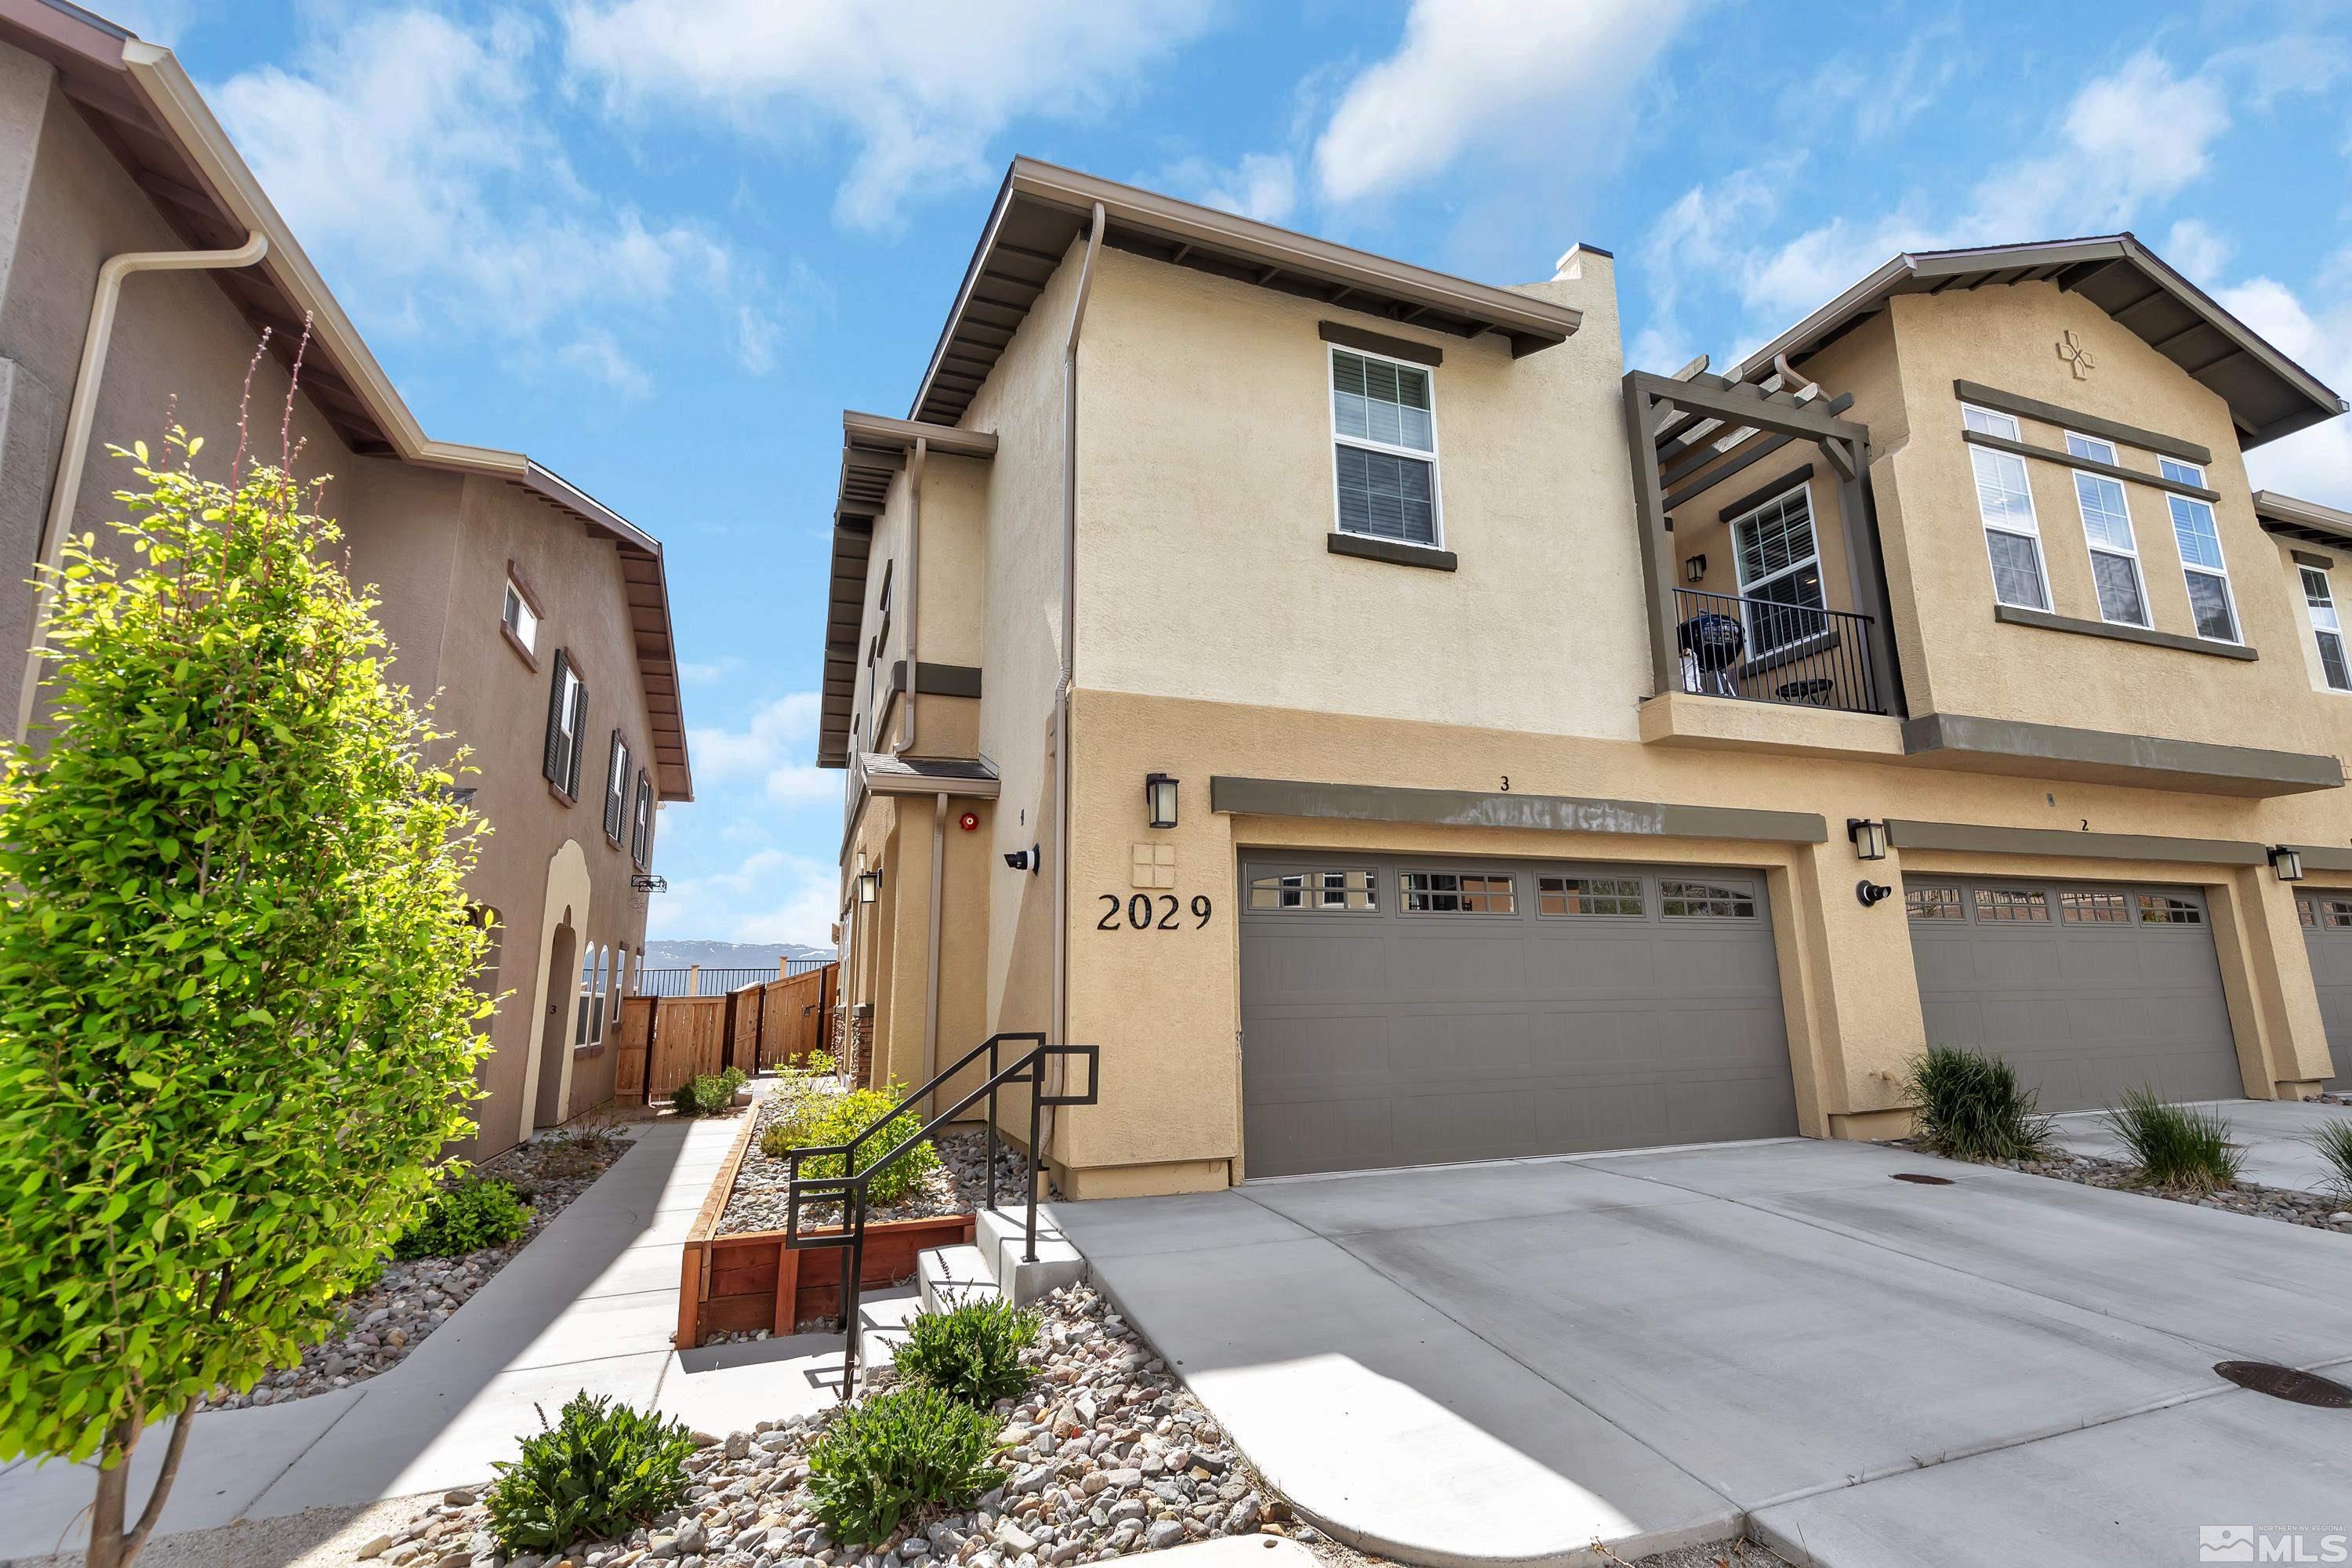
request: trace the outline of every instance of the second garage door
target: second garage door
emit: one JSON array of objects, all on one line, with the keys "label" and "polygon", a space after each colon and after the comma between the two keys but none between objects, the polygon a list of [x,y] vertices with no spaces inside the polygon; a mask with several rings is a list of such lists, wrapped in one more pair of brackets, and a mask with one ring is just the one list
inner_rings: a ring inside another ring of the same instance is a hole
[{"label": "second garage door", "polygon": [[2328,1087],[2340,1090],[2352,1087],[2352,889],[2299,894],[2296,901],[2335,1070]]},{"label": "second garage door", "polygon": [[2045,1111],[2113,1107],[2126,1089],[2148,1087],[2175,1100],[2241,1098],[2244,1094],[2205,901],[2196,889],[1906,878],[1906,903],[1928,1043],[1987,1048],[2011,1061]]},{"label": "second garage door", "polygon": [[1240,943],[1246,1169],[1255,1177],[1793,1134],[1798,1126],[1764,879],[1757,872],[1436,858],[1244,856]]}]

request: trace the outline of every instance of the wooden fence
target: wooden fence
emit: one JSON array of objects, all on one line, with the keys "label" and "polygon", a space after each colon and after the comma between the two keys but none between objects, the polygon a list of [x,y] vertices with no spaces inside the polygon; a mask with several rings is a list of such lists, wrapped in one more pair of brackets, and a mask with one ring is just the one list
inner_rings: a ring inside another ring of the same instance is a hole
[{"label": "wooden fence", "polygon": [[838,963],[829,963],[804,973],[746,986],[723,995],[632,995],[622,1002],[615,1091],[622,1100],[665,1100],[691,1079],[732,1066],[747,1073],[801,1062],[813,1051],[831,1049],[832,1013],[837,992]]}]

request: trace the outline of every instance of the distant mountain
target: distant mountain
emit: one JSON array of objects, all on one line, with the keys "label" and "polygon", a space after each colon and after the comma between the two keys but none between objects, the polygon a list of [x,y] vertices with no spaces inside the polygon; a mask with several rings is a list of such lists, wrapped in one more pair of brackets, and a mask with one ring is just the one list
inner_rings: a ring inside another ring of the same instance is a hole
[{"label": "distant mountain", "polygon": [[642,958],[646,968],[681,968],[695,965],[709,968],[743,969],[773,967],[782,958],[835,958],[834,950],[791,944],[736,943],[714,941],[655,941],[647,942]]}]

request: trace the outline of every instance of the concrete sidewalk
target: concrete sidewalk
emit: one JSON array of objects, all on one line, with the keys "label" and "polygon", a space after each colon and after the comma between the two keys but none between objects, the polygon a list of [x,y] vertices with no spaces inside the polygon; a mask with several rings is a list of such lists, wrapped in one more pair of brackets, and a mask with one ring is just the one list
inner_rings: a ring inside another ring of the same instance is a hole
[{"label": "concrete sidewalk", "polygon": [[[1271,1183],[1197,1196],[1054,1205],[1055,1220],[1087,1255],[1095,1279],[1181,1373],[1266,1478],[1340,1539],[1422,1563],[1591,1563],[1596,1541],[1626,1560],[1755,1526],[1792,1558],[1843,1568],[2054,1562],[2125,1566],[2196,1560],[2197,1525],[2248,1519],[2352,1521],[2352,1418],[2242,1394],[2210,1370],[2225,1358],[2338,1367],[2352,1357],[2352,1244],[2307,1228],[1855,1143],[1778,1142]],[[1890,1181],[1896,1172],[1946,1176],[1948,1186]]]},{"label": "concrete sidewalk", "polygon": [[[2219,1113],[2231,1128],[2231,1141],[2243,1152],[2242,1181],[2255,1184],[2321,1194],[2333,1194],[2339,1184],[2338,1174],[2309,1142],[2315,1132],[2328,1122],[2352,1121],[2352,1108],[2311,1102],[2237,1100],[2197,1103],[2197,1109]],[[2131,1159],[2105,1122],[2104,1111],[2069,1113],[2053,1119],[2053,1131],[2059,1142],[2072,1152],[2116,1160]]]},{"label": "concrete sidewalk", "polygon": [[[699,1429],[720,1433],[832,1403],[840,1370],[838,1336],[804,1336],[677,1353],[672,1351],[682,1242],[740,1123],[738,1120],[649,1122],[635,1129],[635,1146],[404,1361],[386,1373],[346,1390],[276,1405],[199,1415],[161,1528],[166,1534],[478,1483],[547,1415],[581,1389],[664,1409]],[[0,1560],[79,1548],[96,1473],[89,1467],[24,1462],[0,1475]],[[163,1445],[159,1428],[133,1457],[131,1499],[142,1501]]]}]

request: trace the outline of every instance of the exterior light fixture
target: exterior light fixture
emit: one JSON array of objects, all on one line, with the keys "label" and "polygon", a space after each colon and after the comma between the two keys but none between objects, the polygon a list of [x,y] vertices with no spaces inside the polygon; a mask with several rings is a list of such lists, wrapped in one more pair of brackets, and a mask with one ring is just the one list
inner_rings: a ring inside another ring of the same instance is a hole
[{"label": "exterior light fixture", "polygon": [[1864,819],[1847,819],[1848,838],[1855,847],[1858,858],[1864,861],[1879,861],[1885,859],[1888,842],[1886,824],[1883,821]]},{"label": "exterior light fixture", "polygon": [[2269,860],[2279,880],[2283,882],[2295,882],[2304,879],[2305,872],[2300,852],[2291,847],[2282,845],[2270,849]]},{"label": "exterior light fixture", "polygon": [[862,904],[870,904],[877,901],[881,882],[881,872],[877,869],[869,869],[856,874],[856,900]]},{"label": "exterior light fixture", "polygon": [[1696,585],[1706,578],[1707,558],[1704,552],[1692,555],[1684,562],[1686,581]]},{"label": "exterior light fixture", "polygon": [[1156,829],[1173,829],[1178,824],[1179,780],[1166,773],[1155,772],[1147,774],[1144,782],[1150,826]]}]

